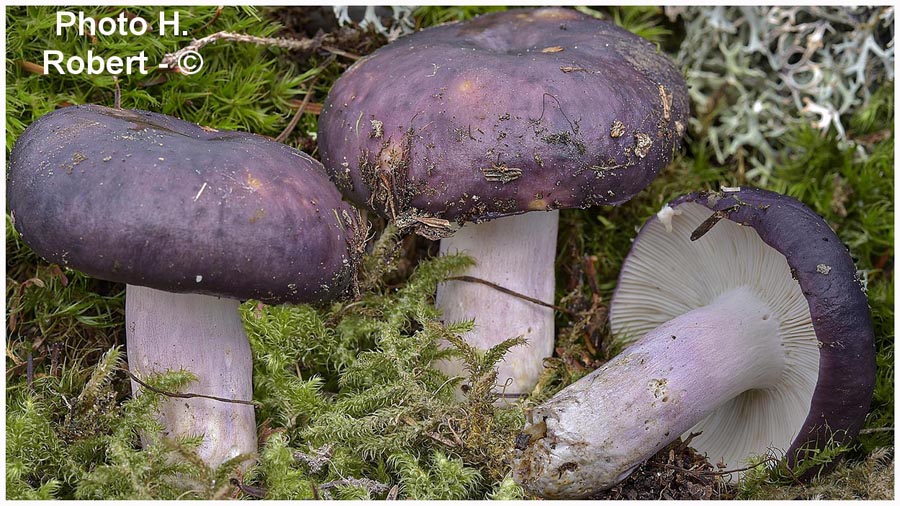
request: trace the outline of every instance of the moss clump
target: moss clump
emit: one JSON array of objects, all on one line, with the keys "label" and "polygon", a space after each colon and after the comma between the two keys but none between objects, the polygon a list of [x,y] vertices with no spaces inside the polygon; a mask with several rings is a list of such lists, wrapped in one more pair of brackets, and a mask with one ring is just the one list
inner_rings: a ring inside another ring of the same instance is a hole
[{"label": "moss clump", "polygon": [[[399,485],[398,498],[481,498],[510,470],[506,452],[523,420],[518,409],[494,407],[496,395],[490,391],[497,377],[494,366],[508,348],[522,342],[515,338],[483,353],[470,347],[457,335],[471,328],[471,321],[442,326],[432,300],[438,282],[471,264],[467,257],[449,256],[420,263],[410,278],[398,288],[389,288],[385,281],[394,277],[398,259],[395,229],[389,228],[379,239],[362,270],[363,296],[319,310],[306,306],[269,308],[252,302],[242,307],[255,358],[256,397],[263,403],[262,422],[274,434],[258,467],[251,469],[249,483],[266,489],[266,498],[321,497],[323,485],[353,478],[332,487],[344,494],[384,497],[393,485]],[[449,378],[432,367],[433,362],[454,355],[463,360],[469,372],[469,378]],[[453,394],[462,381],[469,387],[465,400],[458,400]],[[295,476],[297,481],[288,484],[283,477]],[[442,340],[452,344],[448,349],[441,346]],[[276,480],[270,490],[269,478]]]},{"label": "moss clump", "polygon": [[[112,105],[116,81],[109,75],[43,75],[29,71],[28,63],[42,65],[44,50],[60,50],[65,56],[78,55],[84,57],[89,49],[100,55],[132,55],[144,51],[148,58],[148,69],[153,68],[165,55],[189,44],[191,39],[224,30],[261,36],[272,36],[279,28],[277,24],[264,20],[254,9],[203,7],[130,7],[124,10],[130,15],[142,17],[156,29],[160,12],[165,12],[168,20],[178,13],[181,27],[188,35],[159,37],[158,30],[138,37],[130,35],[81,36],[73,29],[67,29],[57,38],[55,25],[58,8],[41,6],[10,7],[7,13],[7,75],[10,85],[7,89],[7,149],[33,120],[63,105],[90,103]],[[196,74],[187,77],[155,69],[145,76],[139,73],[119,77],[122,106],[160,112],[214,128],[244,130],[275,137],[285,127],[292,113],[292,99],[304,93],[303,83],[315,74],[315,70],[301,73],[278,59],[270,49],[250,44],[235,45],[213,44],[203,49],[204,67]],[[83,7],[84,15],[93,17],[116,16],[124,9],[114,7]]]},{"label": "moss clump", "polygon": [[[210,470],[192,450],[199,440],[169,441],[159,436],[161,428],[154,417],[161,395],[151,392],[126,400],[127,381],[123,376],[122,352],[117,347],[107,352],[93,368],[63,366],[61,373],[13,383],[7,391],[8,412],[7,481],[11,498],[213,498],[236,493],[270,498],[385,497],[396,484],[394,495],[403,498],[482,498],[489,493],[515,494],[512,484],[493,490],[509,471],[507,450],[523,420],[518,409],[494,407],[495,362],[521,339],[512,339],[484,353],[467,346],[457,335],[471,328],[471,321],[442,326],[432,301],[437,282],[471,264],[467,257],[451,256],[422,262],[400,288],[390,288],[384,281],[396,275],[396,233],[388,229],[374,251],[388,256],[366,258],[363,278],[366,291],[359,298],[320,309],[309,306],[265,306],[251,300],[241,307],[254,356],[255,393],[264,437],[259,460],[242,479],[231,462]],[[431,366],[435,360],[452,356],[462,358],[470,374],[465,378],[448,378]],[[188,390],[192,376],[185,372],[154,379],[153,386],[168,391]],[[456,398],[453,391],[465,381],[469,393],[463,401]],[[140,450],[139,433],[150,446]],[[236,492],[229,479],[234,479],[241,492]]]},{"label": "moss clump", "polygon": [[488,13],[507,10],[506,6],[452,6],[448,7],[430,6],[418,7],[413,13],[413,17],[416,25],[416,29],[420,29],[445,23],[457,21],[464,21]]},{"label": "moss clump", "polygon": [[[201,465],[192,450],[200,440],[169,442],[159,437],[161,428],[154,416],[162,397],[152,392],[125,401],[116,387],[122,383],[123,352],[115,346],[107,351],[92,369],[76,364],[62,365],[59,375],[42,375],[29,384],[19,382],[7,388],[6,444],[6,475],[7,497],[13,499],[139,499],[214,498],[228,491],[220,485],[232,466],[224,464],[219,473]],[[157,388],[174,391],[190,382],[192,375],[181,372],[150,378],[149,383]],[[139,433],[145,435],[148,445],[142,451],[137,443]]]},{"label": "moss clump", "polygon": [[795,500],[802,499],[855,500],[861,499],[876,500],[894,500],[894,466],[893,449],[879,448],[874,450],[863,459],[839,466],[829,474],[815,479],[808,483],[799,483],[783,468],[773,471],[761,467],[745,476],[740,485],[739,499]]}]

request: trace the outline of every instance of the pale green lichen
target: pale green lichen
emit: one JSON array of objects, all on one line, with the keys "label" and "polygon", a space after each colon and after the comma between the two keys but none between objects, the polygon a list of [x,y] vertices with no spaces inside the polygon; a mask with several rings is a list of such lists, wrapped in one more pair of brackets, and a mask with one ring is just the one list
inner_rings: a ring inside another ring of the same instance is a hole
[{"label": "pale green lichen", "polygon": [[894,60],[893,7],[830,7],[808,6],[782,7],[666,7],[670,20],[682,19],[686,35],[675,59],[685,70],[689,91],[697,113],[690,123],[695,131],[706,132],[719,164],[734,156],[744,157],[752,167],[747,173],[749,178],[765,183],[779,159],[780,137],[801,122],[810,123],[822,131],[835,130],[842,143],[853,141],[845,125],[847,118],[867,103],[871,91],[893,78]]},{"label": "pale green lichen", "polygon": [[[401,36],[411,33],[415,27],[413,16],[415,6],[394,6],[388,7],[335,5],[333,10],[339,26],[354,25],[364,30],[371,29],[385,36],[389,42]],[[390,13],[386,12],[390,8]]]}]

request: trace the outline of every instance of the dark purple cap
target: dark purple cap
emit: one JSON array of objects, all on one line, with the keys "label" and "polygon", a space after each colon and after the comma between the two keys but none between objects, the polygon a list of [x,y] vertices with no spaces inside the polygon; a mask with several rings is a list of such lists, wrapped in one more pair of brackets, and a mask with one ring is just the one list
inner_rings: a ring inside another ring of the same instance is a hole
[{"label": "dark purple cap", "polygon": [[481,16],[467,22],[440,25],[397,40],[356,63],[333,86],[320,117],[318,143],[326,169],[342,191],[357,204],[366,205],[403,226],[412,226],[425,236],[439,237],[451,233],[450,222],[480,221],[529,211],[623,203],[633,197],[669,162],[685,130],[689,107],[687,89],[679,69],[653,44],[608,22],[564,8],[515,9]]},{"label": "dark purple cap", "polygon": [[40,256],[99,278],[173,292],[186,292],[270,302],[306,302],[331,299],[346,291],[353,278],[364,228],[357,213],[345,204],[317,161],[297,150],[257,135],[213,130],[157,113],[89,105],[62,108],[36,120],[19,138],[11,154],[8,175],[8,205],[17,231]]},{"label": "dark purple cap", "polygon": [[[874,333],[867,298],[853,261],[844,245],[824,220],[814,212],[794,198],[758,188],[743,187],[733,189],[725,188],[720,192],[699,192],[680,197],[669,203],[670,213],[677,213],[680,206],[690,203],[701,205],[709,209],[709,217],[696,228],[689,239],[694,242],[703,241],[706,233],[715,228],[722,219],[753,228],[764,243],[785,257],[791,276],[798,284],[807,302],[812,326],[818,345],[818,377],[806,418],[786,453],[789,464],[804,459],[830,442],[843,444],[855,437],[863,425],[870,406],[875,380],[875,360]],[[634,253],[650,225],[659,221],[659,217],[652,217],[644,226],[635,241],[630,255]],[[615,318],[617,292],[611,307],[611,320]],[[724,244],[721,251],[727,256],[734,247]],[[812,476],[819,468],[813,468],[806,475]],[[674,255],[670,248],[661,254]],[[624,277],[628,262],[622,271]]]}]

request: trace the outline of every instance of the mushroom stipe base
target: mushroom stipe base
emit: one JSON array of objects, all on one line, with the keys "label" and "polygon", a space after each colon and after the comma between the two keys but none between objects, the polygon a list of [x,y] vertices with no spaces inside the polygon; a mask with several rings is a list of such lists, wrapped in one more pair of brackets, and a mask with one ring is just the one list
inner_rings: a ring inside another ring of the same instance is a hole
[{"label": "mushroom stipe base", "polygon": [[[554,315],[551,309],[496,290],[486,285],[457,281],[448,281],[438,286],[436,303],[446,323],[474,319],[475,328],[463,337],[478,349],[486,350],[510,338],[523,335],[527,343],[510,349],[498,367],[497,391],[509,398],[530,393],[541,374],[544,359],[552,355],[554,339]],[[559,211],[526,213],[477,224],[465,224],[454,236],[440,240],[440,254],[464,253],[474,258],[476,263],[464,273],[489,281],[518,293],[549,303],[554,301],[555,272],[554,268]],[[459,361],[439,362],[438,367],[450,376],[467,376]]]},{"label": "mushroom stipe base", "polygon": [[[239,313],[237,300],[194,294],[176,294],[139,286],[126,285],[126,316],[127,354],[130,371],[142,379],[152,374],[170,371],[186,370],[197,376],[197,380],[187,388],[194,393],[230,399],[252,400],[252,364],[250,347]],[[255,414],[253,406],[201,398],[184,399],[174,398],[162,401],[159,418],[169,437],[204,436],[198,453],[205,462],[215,466],[240,455],[253,454],[257,449]],[[134,395],[140,394],[140,386],[132,381]]]},{"label": "mushroom stipe base", "polygon": [[690,429],[723,403],[746,391],[769,389],[783,372],[784,366],[777,322],[770,307],[745,286],[724,294],[707,306],[693,310],[656,328],[602,367],[558,394],[550,401],[529,412],[525,432],[529,437],[529,444],[515,469],[517,482],[544,498],[581,498],[614,485],[626,477],[635,467]]},{"label": "mushroom stipe base", "polygon": [[524,432],[528,438],[517,457],[515,477],[526,489],[545,497],[584,497],[611,487],[647,458],[679,436],[700,432],[690,445],[713,462],[735,470],[757,455],[784,456],[786,465],[810,462],[799,478],[811,478],[823,467],[810,457],[829,444],[846,444],[862,426],[872,396],[875,364],[872,326],[866,297],[848,252],[824,220],[794,198],[755,188],[729,188],[719,192],[699,192],[672,201],[643,225],[624,263],[610,307],[610,328],[620,343],[643,336],[618,357],[534,409]]}]

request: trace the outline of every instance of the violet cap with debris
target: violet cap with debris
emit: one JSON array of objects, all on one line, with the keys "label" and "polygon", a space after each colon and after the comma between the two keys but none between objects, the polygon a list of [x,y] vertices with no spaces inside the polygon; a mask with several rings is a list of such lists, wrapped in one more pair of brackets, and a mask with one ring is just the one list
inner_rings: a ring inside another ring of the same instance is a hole
[{"label": "violet cap with debris", "polygon": [[[61,108],[38,119],[19,137],[11,153],[8,174],[9,209],[15,226],[26,243],[45,259],[101,279],[126,283],[126,326],[128,366],[136,378],[185,368],[199,378],[187,388],[193,393],[239,402],[225,402],[208,398],[173,399],[163,403],[160,416],[168,436],[205,436],[198,454],[211,466],[257,450],[257,438],[252,395],[251,351],[238,311],[239,299],[251,298],[270,303],[323,301],[341,296],[352,282],[364,234],[359,215],[343,201],[318,162],[302,152],[257,135],[211,129],[153,112],[86,105]],[[137,395],[141,386],[131,383]]]},{"label": "violet cap with debris", "polygon": [[[431,28],[397,40],[355,63],[333,86],[320,117],[318,142],[324,165],[341,191],[355,203],[367,206],[402,227],[441,242],[441,253],[465,252],[478,263],[466,273],[549,304],[553,299],[558,209],[625,203],[641,190],[670,162],[684,132],[688,114],[688,94],[680,71],[655,45],[612,24],[567,8],[513,9]],[[475,329],[467,340],[483,350],[514,336],[524,336],[528,345],[511,350],[500,367],[499,381],[506,395],[516,397],[530,392],[554,346],[553,310],[479,284],[451,280],[438,288],[437,304],[447,322],[474,319]],[[444,364],[449,374],[463,374],[459,363]]]}]

